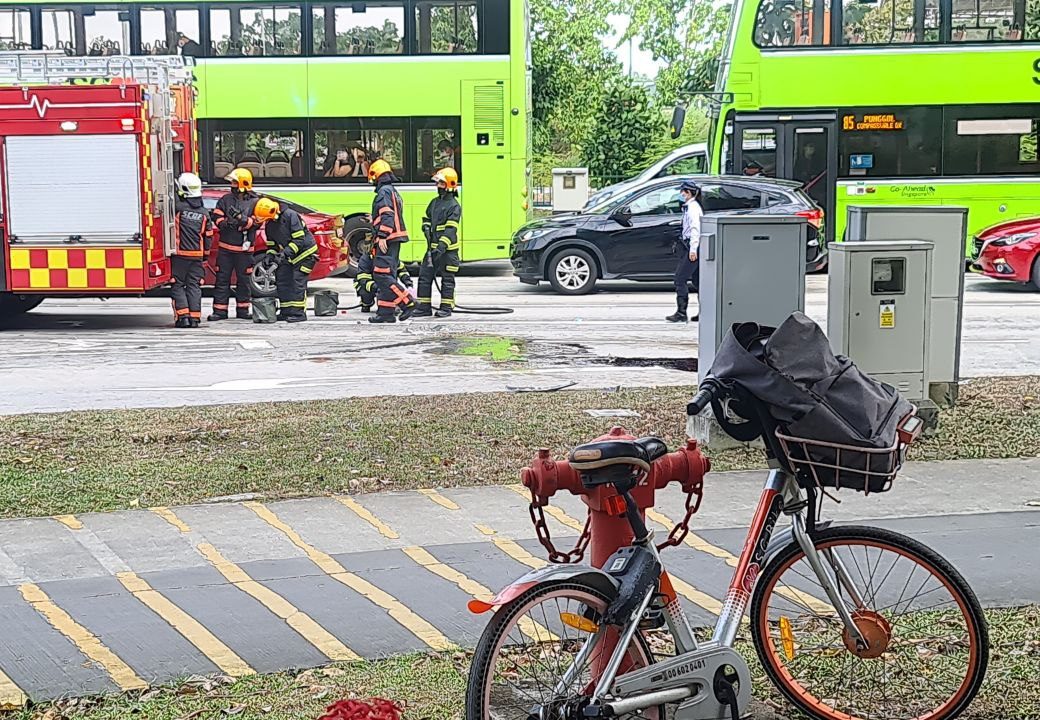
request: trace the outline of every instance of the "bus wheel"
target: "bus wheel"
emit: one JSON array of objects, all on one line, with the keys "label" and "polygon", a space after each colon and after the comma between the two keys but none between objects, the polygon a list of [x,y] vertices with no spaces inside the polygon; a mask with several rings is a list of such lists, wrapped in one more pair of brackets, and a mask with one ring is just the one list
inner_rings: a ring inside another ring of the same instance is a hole
[{"label": "bus wheel", "polygon": [[25,295],[9,293],[0,293],[0,320],[9,319],[31,311],[42,303],[44,298],[39,296]]},{"label": "bus wheel", "polygon": [[358,263],[362,251],[362,247],[373,232],[371,225],[364,216],[357,215],[345,219],[342,230],[345,245],[349,248],[349,268],[346,273],[348,277],[352,278],[356,275]]}]

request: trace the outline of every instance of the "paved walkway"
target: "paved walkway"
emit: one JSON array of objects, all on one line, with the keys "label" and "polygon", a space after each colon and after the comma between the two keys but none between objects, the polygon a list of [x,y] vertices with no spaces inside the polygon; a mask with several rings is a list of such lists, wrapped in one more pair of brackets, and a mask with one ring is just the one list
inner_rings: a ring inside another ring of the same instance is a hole
[{"label": "paved walkway", "polygon": [[[235,676],[320,665],[329,661],[474,644],[486,620],[465,612],[470,596],[484,596],[544,561],[527,516],[525,498],[517,488],[495,487],[321,498],[268,503],[244,502],[0,522],[0,705],[142,687],[194,674],[224,673]],[[1040,460],[909,464],[891,493],[867,498],[844,492],[842,505],[828,505],[829,519],[870,522],[914,535],[942,552],[967,576],[986,605],[1040,603],[1040,573],[1035,572],[1035,549],[1040,543]],[[688,609],[698,623],[712,624],[724,591],[763,480],[760,472],[709,475],[703,509],[695,518],[686,546],[668,551],[664,560],[683,586]],[[562,496],[549,521],[554,536],[573,539],[584,515],[579,500]],[[669,490],[658,503],[657,528],[680,516],[682,498]]]}]

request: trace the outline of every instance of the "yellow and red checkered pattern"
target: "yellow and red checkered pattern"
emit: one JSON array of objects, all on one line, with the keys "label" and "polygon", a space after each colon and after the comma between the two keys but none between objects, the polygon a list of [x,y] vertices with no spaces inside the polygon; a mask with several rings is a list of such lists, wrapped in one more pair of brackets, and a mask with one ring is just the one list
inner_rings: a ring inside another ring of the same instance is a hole
[{"label": "yellow and red checkered pattern", "polygon": [[12,291],[49,290],[142,290],[144,282],[144,267],[143,248],[10,248],[9,259]]}]

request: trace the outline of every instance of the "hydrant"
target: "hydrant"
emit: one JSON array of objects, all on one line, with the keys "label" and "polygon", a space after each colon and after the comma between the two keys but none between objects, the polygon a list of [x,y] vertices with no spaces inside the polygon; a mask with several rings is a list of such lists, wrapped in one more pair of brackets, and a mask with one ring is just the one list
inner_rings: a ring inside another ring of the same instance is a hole
[{"label": "hydrant", "polygon": [[[532,491],[532,507],[545,507],[552,496],[562,489],[579,496],[589,508],[590,560],[592,566],[602,568],[610,556],[619,549],[633,543],[633,532],[625,516],[625,502],[612,485],[602,485],[588,490],[583,484],[579,471],[573,469],[567,461],[552,460],[548,449],[540,449],[530,465],[521,472],[522,484]],[[651,469],[631,492],[641,515],[654,506],[656,491],[662,489],[671,482],[678,482],[688,497],[688,517],[699,505],[704,476],[710,469],[710,462],[700,451],[695,440],[689,440],[684,448],[664,455],[651,464]],[[595,441],[621,440],[636,440],[623,427],[615,427]],[[695,495],[696,503],[691,504]]]}]

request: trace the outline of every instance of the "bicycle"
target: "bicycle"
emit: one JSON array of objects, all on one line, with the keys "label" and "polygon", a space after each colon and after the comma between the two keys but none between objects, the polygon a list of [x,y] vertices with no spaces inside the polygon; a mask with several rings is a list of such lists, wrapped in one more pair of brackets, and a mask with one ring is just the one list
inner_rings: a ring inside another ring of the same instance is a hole
[{"label": "bicycle", "polygon": [[[570,464],[587,488],[611,485],[624,501],[624,512],[636,539],[609,559],[603,569],[553,564],[527,574],[511,586],[513,599],[499,606],[479,641],[468,678],[466,720],[580,720],[605,717],[692,720],[736,720],[748,711],[752,682],[748,664],[735,646],[744,613],[750,604],[750,633],[755,652],[769,680],[797,710],[820,720],[891,718],[946,720],[962,713],[980,689],[988,662],[988,630],[979,602],[965,580],[944,558],[916,540],[881,528],[831,525],[818,519],[823,497],[821,473],[842,473],[842,451],[864,453],[862,448],[813,442],[786,435],[763,407],[732,384],[709,377],[687,408],[695,416],[711,404],[719,416],[731,401],[743,417],[757,417],[757,433],[765,446],[770,470],[711,639],[698,641],[631,492],[668,448],[657,438],[589,443],[571,451]],[[913,413],[902,420],[896,446],[876,453],[883,469],[857,467],[858,477],[890,484],[922,426]],[[664,629],[674,644],[674,654],[655,660],[648,632]],[[808,452],[812,443],[830,449],[834,461],[821,462]],[[790,517],[791,526],[775,533],[780,516]]]}]

